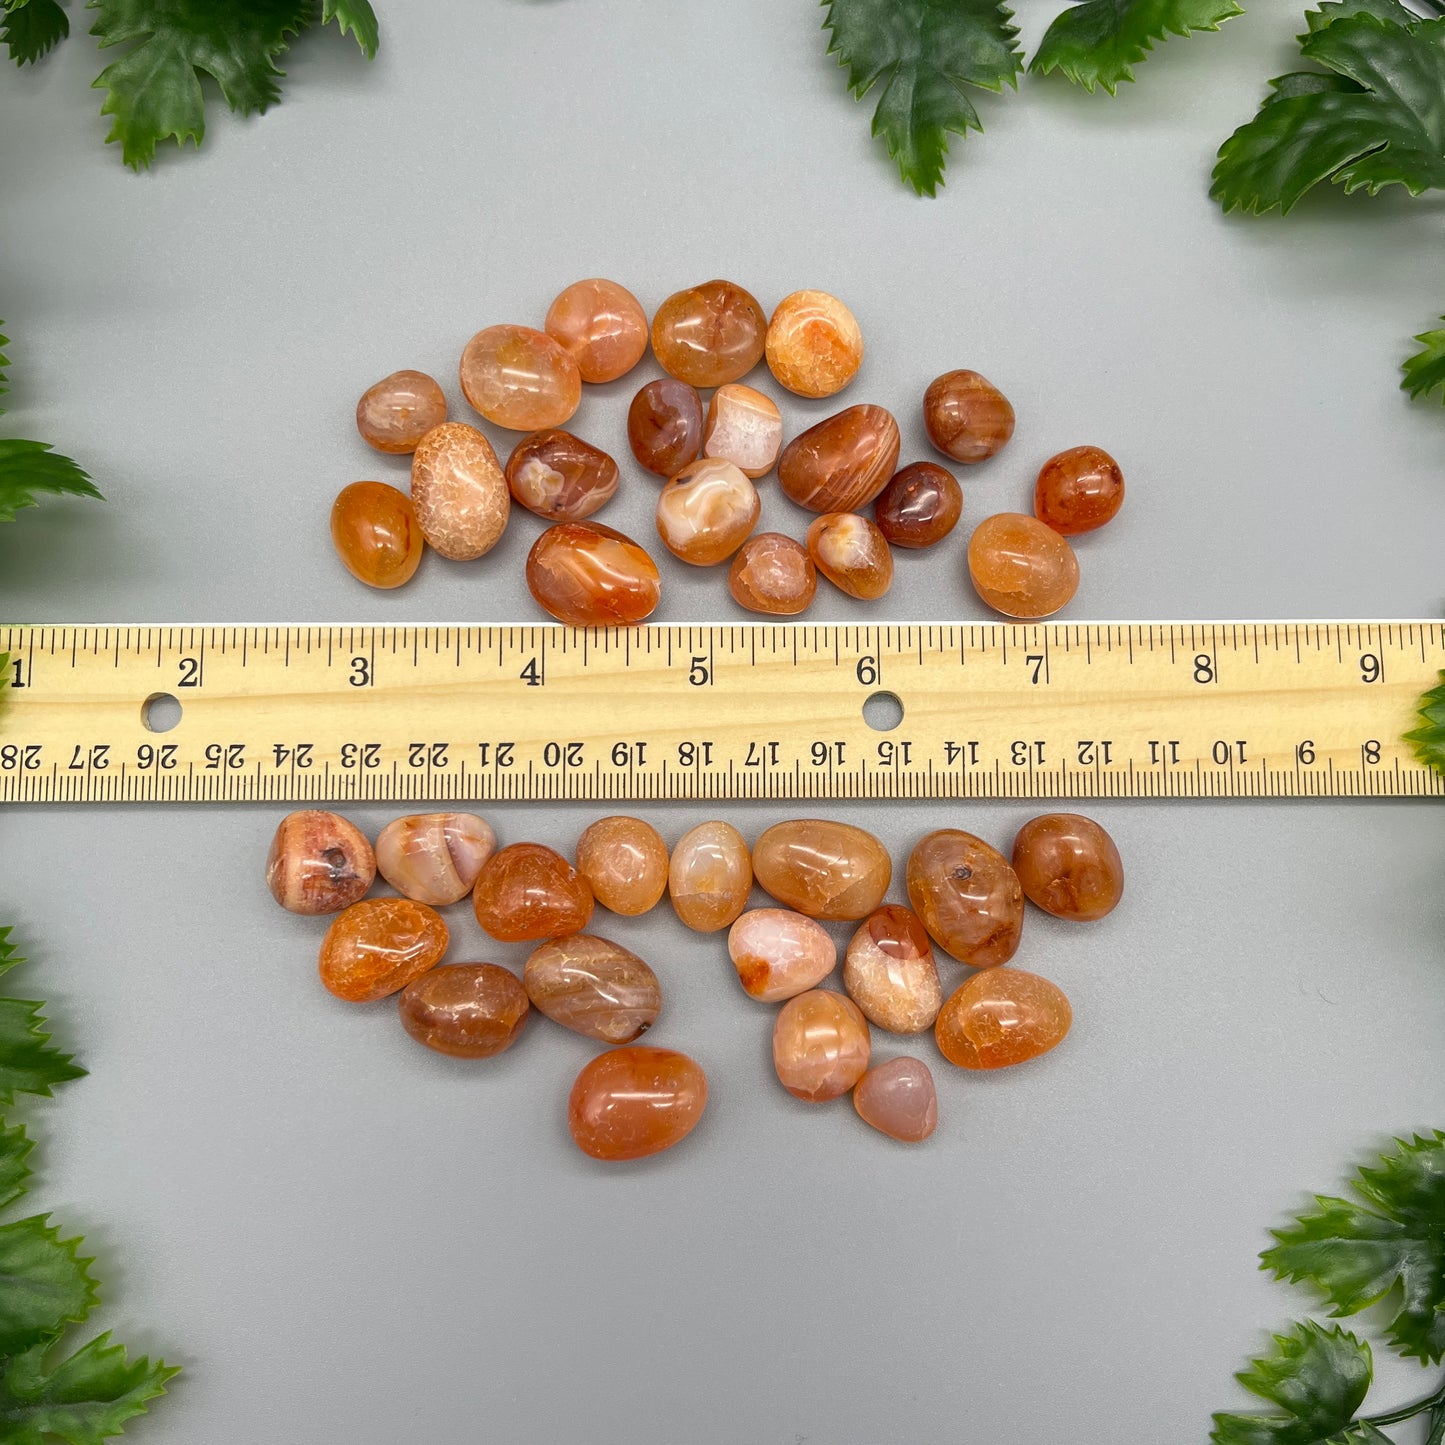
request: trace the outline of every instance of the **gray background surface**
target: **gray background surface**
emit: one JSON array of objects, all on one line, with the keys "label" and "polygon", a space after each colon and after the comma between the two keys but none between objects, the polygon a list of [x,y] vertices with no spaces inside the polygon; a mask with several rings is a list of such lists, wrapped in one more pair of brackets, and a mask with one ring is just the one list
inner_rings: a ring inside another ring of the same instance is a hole
[{"label": "gray background surface", "polygon": [[[713,1087],[707,1118],[685,1148],[625,1170],[594,1167],[566,1138],[564,1095],[592,1046],[542,1021],[505,1057],[475,1069],[425,1053],[400,1031],[389,1007],[347,1007],[315,983],[320,925],[276,910],[260,879],[276,809],[29,809],[0,817],[5,905],[34,957],[16,985],[43,996],[92,1076],[27,1111],[43,1139],[35,1202],[88,1236],[106,1292],[95,1323],[187,1367],[172,1396],[134,1435],[161,1445],[484,1440],[672,1445],[1202,1441],[1210,1409],[1244,1405],[1229,1374],[1308,1300],[1254,1271],[1267,1226],[1393,1134],[1442,1123],[1441,830],[1428,804],[1100,805],[1130,869],[1124,906],[1088,930],[1031,914],[1018,962],[1059,981],[1077,1010],[1069,1044],[1033,1067],[980,1078],[938,1067],[941,1127],[915,1151],[779,1090],[767,1058],[771,1011],[739,993],[721,941],[687,935],[668,911],[603,927],[655,963],[669,1002],[653,1038],[702,1059]],[[295,47],[283,106],[247,124],[210,105],[205,150],[134,178],[101,143],[93,42],[79,35],[42,69],[0,83],[0,311],[14,340],[14,432],[56,441],[97,475],[108,505],[50,504],[0,531],[0,606],[8,618],[53,621],[492,621],[533,618],[520,567],[539,524],[523,513],[483,564],[426,563],[410,588],[383,596],[352,582],[330,552],[325,515],[344,482],[406,472],[362,446],[350,416],[364,386],[399,365],[434,370],[457,404],[454,358],[480,325],[539,320],[560,286],[585,275],[615,275],[652,307],[681,284],[726,274],[771,304],[802,285],[837,291],[861,319],[869,355],[849,396],[899,410],[908,456],[923,455],[916,400],[936,372],[973,365],[1011,396],[1021,421],[1009,451],[965,476],[966,525],[938,552],[902,558],[894,591],[870,613],[825,588],[814,618],[982,618],[961,564],[968,523],[1025,504],[1038,461],[1063,446],[1095,440],[1121,458],[1131,490],[1119,522],[1084,543],[1075,619],[1433,616],[1441,609],[1444,417],[1394,390],[1405,342],[1442,308],[1438,203],[1323,196],[1285,223],[1223,218],[1205,195],[1212,152],[1289,62],[1299,7],[1266,3],[1218,36],[1166,45],[1116,101],[1025,78],[1022,98],[982,102],[989,134],[955,145],[949,187],[932,203],[905,192],[849,99],[806,1],[390,0],[374,66],[332,33]],[[927,827],[961,824],[1005,845],[1028,808],[921,804],[829,809],[875,828],[901,857]],[[667,567],[660,620],[735,618],[720,575]],[[569,847],[595,807],[492,810],[501,836]],[[650,368],[585,398],[575,428],[625,458],[624,406]],[[631,467],[607,521],[648,537],[654,485]],[[462,907],[451,955],[520,964],[525,951],[486,942]],[[1382,1406],[1417,1392],[1424,1373],[1385,1362]],[[703,813],[680,805],[646,810],[672,841]],[[763,524],[799,532],[805,519],[768,487]],[[728,813],[751,836],[789,809],[739,805]],[[789,433],[832,408],[788,401]]]}]

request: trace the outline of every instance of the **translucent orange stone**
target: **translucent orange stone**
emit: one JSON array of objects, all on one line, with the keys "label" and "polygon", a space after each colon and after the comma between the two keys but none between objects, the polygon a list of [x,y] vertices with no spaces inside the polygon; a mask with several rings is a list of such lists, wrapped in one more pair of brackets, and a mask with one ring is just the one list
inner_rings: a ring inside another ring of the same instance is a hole
[{"label": "translucent orange stone", "polygon": [[637,955],[610,940],[580,933],[542,944],[527,958],[522,981],[534,1006],[547,1017],[573,1031],[609,1044],[630,1043],[654,1024],[662,1005],[661,987],[653,970]]},{"label": "translucent orange stone", "polygon": [[896,468],[901,440],[896,420],[885,408],[867,404],[850,407],[798,434],[784,449],[778,461],[778,479],[784,494],[799,505],[819,513],[857,510],[871,502],[885,487]]},{"label": "translucent orange stone", "polygon": [[495,850],[495,831],[480,817],[462,813],[435,813],[402,817],[386,825],[376,840],[377,869],[391,886],[406,896],[433,906],[456,903],[470,892],[482,867]]},{"label": "translucent orange stone", "polygon": [[945,1002],[934,1027],[939,1049],[952,1064],[971,1069],[992,1069],[1027,1061],[1055,1047],[1068,1033],[1073,1016],[1067,997],[1056,985],[1034,974],[1012,968],[998,968],[974,975]]},{"label": "translucent orange stone", "polygon": [[319,810],[302,810],[287,815],[279,824],[269,849],[265,872],[268,887],[278,903],[292,913],[318,915],[337,912],[363,898],[374,880],[376,864],[371,844],[355,825],[336,813]]},{"label": "translucent orange stone", "polygon": [[335,917],[322,943],[318,968],[323,985],[337,997],[354,1002],[370,1002],[397,992],[436,965],[446,950],[449,935],[445,922],[432,908],[405,898],[379,898],[356,902]]},{"label": "translucent orange stone", "polygon": [[869,1125],[892,1138],[905,1142],[921,1142],[931,1136],[937,1125],[937,1104],[936,1089],[931,1072],[923,1061],[903,1055],[867,1071],[853,1091],[853,1101],[858,1115]]},{"label": "translucent orange stone", "polygon": [[678,918],[693,931],[712,932],[729,926],[745,909],[753,879],[749,850],[741,834],[728,823],[710,820],[691,829],[674,847],[669,866],[668,890]]},{"label": "translucent orange stone", "polygon": [[628,440],[634,456],[645,470],[669,478],[699,456],[703,443],[704,421],[701,400],[695,387],[668,377],[648,383],[637,392],[630,406],[628,416]]},{"label": "translucent orange stone", "polygon": [[876,600],[888,591],[893,578],[893,560],[886,538],[873,522],[855,512],[833,512],[821,515],[810,525],[807,535],[807,548],[817,568],[830,582],[849,595],[864,600]]},{"label": "translucent orange stone", "polygon": [[917,916],[905,907],[886,904],[872,913],[857,930],[847,948],[843,976],[844,988],[871,1023],[894,1033],[907,1034],[919,1032],[932,1026],[942,1002],[942,989],[927,933]]},{"label": "translucent orange stone", "polygon": [[576,360],[548,334],[527,327],[507,324],[488,327],[473,336],[465,348],[460,363],[460,381],[467,402],[487,420],[505,428],[528,431],[561,426],[573,415],[581,399],[581,376]]},{"label": "translucent orange stone", "polygon": [[1121,901],[1124,885],[1123,865],[1116,845],[1102,826],[1081,814],[1053,813],[1034,818],[1022,826],[1015,839],[1012,862],[1026,897],[1051,914],[1072,921],[1092,921],[1107,915]]},{"label": "translucent orange stone", "polygon": [[508,942],[549,939],[578,932],[585,928],[593,912],[593,897],[587,881],[559,854],[544,845],[521,842],[498,851],[483,865],[473,892],[473,907],[480,926],[495,939]]},{"label": "translucent orange stone", "polygon": [[1001,513],[981,521],[969,541],[968,562],[971,579],[982,601],[1008,616],[1033,619],[1051,615],[1067,604],[1076,593],[1080,574],[1076,557],[1065,537],[1034,517],[1018,513]]},{"label": "translucent orange stone", "polygon": [[620,480],[617,464],[606,452],[567,432],[556,428],[533,433],[519,441],[507,463],[505,476],[513,498],[533,512],[551,521],[576,521],[592,515],[615,494]]},{"label": "translucent orange stone", "polygon": [[347,569],[361,582],[381,590],[401,586],[414,575],[422,555],[424,539],[409,497],[394,487],[374,480],[350,484],[338,494],[331,511],[330,528],[334,547]]},{"label": "translucent orange stone", "polygon": [[836,394],[852,380],[861,365],[864,341],[856,319],[844,303],[824,291],[804,290],[786,296],[773,313],[765,339],[766,360],[776,380],[785,388],[804,397],[819,398]]},{"label": "translucent orange stone", "polygon": [[445,423],[429,432],[420,442],[412,459],[411,496],[418,522],[428,543],[441,555],[453,560],[470,560],[487,553],[501,537],[509,520],[511,500],[503,472],[489,441],[481,432],[463,423]]},{"label": "translucent orange stone", "polygon": [[873,834],[852,825],[829,820],[805,819],[782,822],[766,829],[753,848],[753,870],[758,883],[782,903],[813,918],[835,919],[861,919],[880,905],[891,881],[891,862],[887,850]]},{"label": "translucent orange stone", "polygon": [[1035,487],[1035,515],[1062,535],[1075,535],[1102,527],[1116,516],[1124,500],[1124,478],[1117,462],[1101,448],[1086,445],[1072,448],[1058,454],[1046,461],[1040,471]]},{"label": "translucent orange stone", "polygon": [[1005,857],[981,839],[962,830],[944,829],[928,833],[913,849],[907,863],[907,888],[912,905],[931,937],[950,955],[977,968],[989,968],[1006,962],[1017,951],[1023,922],[1023,894],[1019,879]]},{"label": "translucent orange stone", "polygon": [[437,1052],[460,1058],[487,1058],[503,1052],[515,1042],[527,1020],[530,1008],[526,991],[513,972],[492,963],[455,964],[434,968],[409,983],[399,996],[399,1011],[403,1026],[414,1039]]},{"label": "translucent orange stone", "polygon": [[745,993],[764,1002],[780,1001],[816,987],[836,966],[836,944],[820,924],[800,913],[785,909],[765,908],[746,911],[732,924],[728,939],[729,953]]},{"label": "translucent orange stone", "polygon": [[601,1160],[631,1160],[656,1153],[678,1144],[698,1124],[707,1103],[707,1082],[702,1068],[688,1056],[673,1050],[631,1045],[609,1051],[591,1060],[580,1072],[568,1099],[568,1123],[573,1140],[584,1153]]},{"label": "translucent orange stone", "polygon": [[630,371],[641,359],[648,347],[648,322],[638,298],[619,284],[599,277],[576,282],[564,289],[549,307],[543,329],[573,357],[583,382],[602,383],[613,381]]},{"label": "translucent orange stone", "polygon": [[660,599],[660,575],[654,561],[638,543],[616,531],[592,520],[558,524],[540,534],[526,561],[526,582],[535,600],[557,620],[580,627],[640,623],[655,610]]},{"label": "translucent orange stone", "polygon": [[773,1055],[776,1074],[788,1093],[812,1103],[835,1099],[853,1088],[868,1069],[871,1047],[868,1025],[859,1008],[844,995],[831,991],[811,990],[788,1000],[779,1011],[773,1030]]},{"label": "translucent orange stone", "polygon": [[961,516],[963,504],[962,491],[956,479],[946,469],[929,462],[917,462],[904,467],[895,473],[875,501],[875,521],[890,544],[910,549],[921,549],[935,545],[951,532]]},{"label": "translucent orange stone", "polygon": [[653,350],[665,372],[695,387],[711,388],[739,380],[756,366],[764,354],[767,319],[756,299],[739,286],[724,280],[712,280],[669,296],[654,315],[651,334]]},{"label": "translucent orange stone", "polygon": [[704,457],[683,468],[659,493],[656,509],[656,525],[661,540],[673,554],[691,565],[708,566],[724,562],[741,546],[753,530],[761,510],[761,501],[754,483],[732,462]]},{"label": "translucent orange stone", "polygon": [[782,444],[783,425],[779,409],[771,399],[750,387],[738,382],[717,388],[709,403],[704,426],[703,455],[730,461],[751,478],[759,478],[767,474],[775,464]]},{"label": "translucent orange stone", "polygon": [[616,914],[631,916],[644,914],[657,904],[666,888],[669,863],[668,850],[658,831],[642,819],[618,814],[590,824],[578,840],[576,858],[578,871],[588,880],[597,902]]},{"label": "translucent orange stone", "polygon": [[926,390],[923,408],[925,427],[931,443],[954,460],[970,464],[980,462],[994,456],[1011,438],[1015,425],[1015,415],[1011,405],[999,390],[975,371],[956,370],[937,377]]},{"label": "translucent orange stone", "polygon": [[356,408],[356,424],[363,439],[377,450],[390,454],[410,453],[428,431],[446,420],[447,404],[441,388],[431,376],[416,370],[400,370],[382,379],[363,394]]},{"label": "translucent orange stone", "polygon": [[805,547],[793,539],[778,533],[768,532],[752,536],[735,555],[729,571],[728,588],[735,601],[751,611],[776,615],[795,615],[806,610],[814,600],[817,587],[816,568]]}]

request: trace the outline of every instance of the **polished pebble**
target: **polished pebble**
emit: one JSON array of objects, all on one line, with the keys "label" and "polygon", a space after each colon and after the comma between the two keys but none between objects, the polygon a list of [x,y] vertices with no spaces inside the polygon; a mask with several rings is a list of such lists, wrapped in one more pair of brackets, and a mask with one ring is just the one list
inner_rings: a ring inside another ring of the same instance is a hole
[{"label": "polished pebble", "polygon": [[550,939],[582,931],[586,926],[594,909],[590,885],[558,852],[537,843],[521,843],[499,850],[484,864],[474,887],[473,904],[478,923],[492,938],[508,942]]},{"label": "polished pebble", "polygon": [[937,1122],[937,1102],[936,1089],[931,1072],[923,1061],[904,1055],[890,1060],[866,1072],[853,1091],[853,1102],[859,1117],[875,1129],[902,1142],[922,1142],[934,1133]]},{"label": "polished pebble", "polygon": [[751,478],[760,478],[772,470],[781,449],[783,429],[780,411],[770,398],[746,385],[732,383],[718,388],[709,402],[704,426],[703,455],[730,461]]},{"label": "polished pebble", "polygon": [[700,455],[703,441],[704,419],[701,398],[694,387],[672,378],[650,381],[638,391],[629,407],[627,428],[629,444],[636,460],[648,471],[666,477],[672,476]]},{"label": "polished pebble", "polygon": [[520,325],[501,324],[488,327],[474,335],[463,350],[459,371],[461,386],[468,403],[491,423],[509,429],[529,431],[562,426],[576,410],[581,397],[581,377],[577,362],[558,342],[544,332]]},{"label": "polished pebble", "polygon": [[860,1009],[846,996],[832,991],[814,990],[790,998],[779,1011],[773,1029],[773,1057],[777,1077],[790,1094],[812,1103],[835,1099],[853,1088],[868,1069],[871,1047],[868,1025]]},{"label": "polished pebble", "polygon": [[990,1069],[1016,1064],[1036,1057],[1055,1047],[1068,1034],[1073,1014],[1067,998],[1056,985],[1036,975],[1015,968],[997,968],[976,974],[959,987],[943,1005],[934,1028],[939,1049],[952,1064],[971,1069]]},{"label": "polished pebble", "polygon": [[844,593],[862,600],[876,600],[889,590],[893,577],[893,559],[886,538],[874,523],[854,512],[832,512],[821,515],[810,524],[807,534],[807,548],[819,572]]},{"label": "polished pebble", "polygon": [[772,825],[758,839],[753,850],[753,868],[757,882],[770,894],[789,907],[816,919],[846,920],[863,918],[880,905],[891,880],[892,867],[888,852],[874,835],[853,825],[830,820],[800,819]]},{"label": "polished pebble", "polygon": [[983,601],[1006,616],[1031,619],[1047,617],[1066,605],[1077,592],[1079,573],[1077,559],[1065,537],[1034,517],[1019,513],[1002,513],[984,519],[975,529],[968,544],[968,568],[975,588]]},{"label": "polished pebble", "polygon": [[443,918],[429,906],[404,898],[381,898],[358,901],[336,916],[325,935],[319,955],[319,972],[323,985],[337,997],[354,1002],[370,1002],[398,992],[437,964],[447,948],[449,933]]},{"label": "polished pebble", "polygon": [[956,370],[941,375],[932,382],[926,391],[923,408],[925,428],[932,444],[954,460],[969,464],[980,462],[994,456],[1011,439],[1015,426],[1015,415],[1011,405],[999,390],[975,371]]},{"label": "polished pebble", "polygon": [[320,915],[338,912],[364,897],[374,880],[377,865],[371,843],[352,823],[335,813],[319,810],[303,810],[290,813],[279,824],[273,836],[265,866],[266,883],[276,901],[286,910],[303,915]]},{"label": "polished pebble", "polygon": [[648,321],[638,298],[620,284],[601,278],[592,278],[568,285],[554,300],[546,315],[543,329],[571,355],[584,382],[599,383],[614,381],[631,370],[642,358],[648,347]]},{"label": "polished pebble", "polygon": [[400,370],[382,379],[363,394],[356,407],[356,424],[361,437],[375,449],[390,454],[411,453],[426,433],[446,420],[447,404],[441,388],[431,376],[416,370]]},{"label": "polished pebble", "polygon": [[509,518],[511,501],[504,474],[490,443],[481,432],[464,423],[446,423],[435,428],[421,440],[412,459],[411,500],[425,540],[441,555],[453,560],[471,560],[487,553],[503,535]]},{"label": "polished pebble", "polygon": [[535,600],[558,621],[579,626],[598,626],[640,623],[655,610],[660,599],[660,575],[654,561],[638,543],[616,531],[592,520],[554,525],[539,535],[526,560],[526,582]]},{"label": "polished pebble", "polygon": [[662,1005],[661,987],[653,970],[637,955],[608,939],[579,933],[542,944],[527,959],[522,980],[528,997],[542,1014],[572,1031],[609,1044],[629,1043],[639,1037],[656,1021]]},{"label": "polished pebble", "polygon": [[764,908],[746,911],[732,924],[728,939],[729,953],[743,988],[752,997],[768,1003],[784,1000],[817,986],[836,966],[836,943],[820,924],[800,913],[784,909]]},{"label": "polished pebble", "polygon": [[752,536],[733,557],[727,585],[734,600],[750,611],[775,615],[796,615],[806,610],[814,600],[817,587],[816,567],[804,546],[793,539],[778,533],[768,532]]},{"label": "polished pebble", "polygon": [[916,915],[906,907],[889,904],[878,908],[860,925],[847,946],[843,976],[844,988],[870,1022],[893,1033],[912,1034],[932,1027],[942,1002],[942,988],[926,930]]},{"label": "polished pebble", "polygon": [[375,480],[350,483],[337,495],[330,515],[330,529],[334,547],[346,568],[360,581],[377,589],[390,589],[403,585],[415,574],[423,552],[423,536],[410,498],[396,488]]},{"label": "polished pebble", "polygon": [[505,1051],[516,1041],[528,1018],[530,1007],[525,989],[512,971],[491,963],[470,963],[434,967],[408,984],[399,996],[399,1013],[404,1028],[414,1039],[437,1052],[460,1058],[487,1058]]},{"label": "polished pebble", "polygon": [[676,915],[689,928],[699,932],[714,932],[730,926],[745,908],[754,877],[747,843],[735,827],[723,821],[710,821],[698,825],[685,834],[673,848],[669,866],[668,890]]},{"label": "polished pebble", "polygon": [[962,492],[958,482],[947,469],[930,462],[916,462],[902,468],[894,474],[874,503],[875,522],[891,544],[908,549],[922,549],[935,545],[951,532],[961,518],[963,503]]},{"label": "polished pebble", "polygon": [[712,566],[727,560],[748,538],[756,524],[762,504],[754,483],[733,462],[705,457],[686,465],[659,493],[656,508],[656,527],[665,546],[682,561],[699,566]]},{"label": "polished pebble", "polygon": [[850,407],[820,422],[797,436],[784,448],[778,462],[778,479],[784,494],[799,505],[818,513],[855,510],[867,505],[885,488],[896,467],[901,439],[895,418],[882,407],[865,404]]},{"label": "polished pebble", "polygon": [[378,871],[391,886],[407,897],[434,906],[453,904],[469,894],[481,869],[496,849],[495,833],[489,824],[475,815],[463,813],[434,813],[401,817],[386,825],[378,836],[375,848]]},{"label": "polished pebble", "polygon": [[703,1069],[691,1058],[674,1050],[630,1045],[603,1053],[584,1066],[573,1086],[568,1103],[568,1124],[573,1140],[584,1153],[601,1160],[631,1160],[656,1153],[678,1144],[698,1124],[707,1103],[707,1085]]},{"label": "polished pebble", "polygon": [[521,440],[510,455],[504,474],[513,499],[531,511],[551,521],[576,521],[588,517],[604,505],[617,492],[620,476],[616,461],[607,453],[568,432],[554,428],[532,433]]},{"label": "polished pebble", "polygon": [[1072,448],[1051,457],[1041,468],[1035,487],[1035,515],[1056,531],[1067,536],[1088,532],[1104,526],[1116,516],[1124,501],[1124,478],[1118,463],[1106,452],[1097,447],[1085,445]]},{"label": "polished pebble", "polygon": [[651,333],[652,347],[660,365],[672,376],[695,387],[717,387],[740,379],[755,367],[764,354],[767,319],[758,302],[746,290],[726,280],[713,280],[668,296],[654,315]]},{"label": "polished pebble", "polygon": [[913,849],[907,862],[906,882],[911,905],[936,943],[958,960],[978,968],[989,968],[1009,961],[1019,946],[1024,910],[1022,887],[1011,865],[996,849],[976,836],[960,830],[944,829],[928,833]]},{"label": "polished pebble", "polygon": [[1017,832],[1011,860],[1026,897],[1045,911],[1069,921],[1091,921],[1104,917],[1117,906],[1124,891],[1124,871],[1117,847],[1103,826],[1080,814],[1052,813],[1031,819]]},{"label": "polished pebble", "polygon": [[831,396],[845,387],[857,373],[863,357],[863,338],[857,321],[846,305],[834,296],[819,290],[802,290],[785,297],[774,310],[765,338],[765,356],[775,379],[788,390],[810,399]]},{"label": "polished pebble", "polygon": [[618,915],[635,916],[647,912],[659,902],[667,885],[669,858],[666,846],[658,831],[642,819],[617,814],[594,822],[580,835],[576,852],[576,868],[587,879],[597,902]]}]

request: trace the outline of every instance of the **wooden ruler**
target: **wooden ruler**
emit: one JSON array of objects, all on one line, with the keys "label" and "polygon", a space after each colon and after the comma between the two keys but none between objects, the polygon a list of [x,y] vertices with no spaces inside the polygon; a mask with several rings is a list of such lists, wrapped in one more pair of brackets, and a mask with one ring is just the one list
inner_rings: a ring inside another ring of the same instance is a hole
[{"label": "wooden ruler", "polygon": [[[0,695],[0,802],[165,802],[969,797],[980,798],[1442,796],[1445,780],[1420,765],[1399,737],[1413,725],[1417,700],[1445,667],[1445,625],[1434,621],[1294,622],[666,626],[583,630],[552,626],[402,627],[41,626],[0,628],[10,687]],[[894,726],[872,726],[873,710],[892,706]],[[157,726],[177,700],[180,720],[163,732]]]}]

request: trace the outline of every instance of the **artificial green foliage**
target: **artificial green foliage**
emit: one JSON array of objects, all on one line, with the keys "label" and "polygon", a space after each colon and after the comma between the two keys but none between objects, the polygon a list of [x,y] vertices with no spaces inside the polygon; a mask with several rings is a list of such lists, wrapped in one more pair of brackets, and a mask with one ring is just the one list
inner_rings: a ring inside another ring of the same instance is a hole
[{"label": "artificial green foliage", "polygon": [[0,8],[0,43],[5,43],[11,58],[19,66],[35,63],[69,34],[69,22],[66,12],[56,0],[11,0]]},{"label": "artificial green foliage", "polygon": [[73,1062],[72,1056],[52,1046],[44,1029],[43,1003],[0,997],[0,1108],[10,1108],[17,1093],[50,1096],[53,1085],[83,1076],[85,1071]]},{"label": "artificial green foliage", "polygon": [[[18,947],[10,941],[10,936],[13,931],[11,927],[0,928],[0,976],[26,961],[19,953]],[[9,657],[8,653],[0,655],[0,691],[8,684],[9,679],[7,666]]]},{"label": "artificial green foliage", "polygon": [[1134,67],[1144,61],[1156,42],[1165,41],[1170,35],[1186,37],[1198,31],[1217,31],[1224,22],[1244,12],[1234,0],[1085,0],[1062,11],[1049,26],[1031,63],[1031,70],[1045,74],[1055,70],[1092,93],[1100,85],[1112,95],[1120,83],[1135,80]]},{"label": "artificial green foliage", "polygon": [[58,1230],[50,1225],[47,1216],[38,1215],[0,1226],[0,1357],[22,1353],[85,1318],[96,1299],[96,1283],[87,1270],[91,1260],[80,1256],[81,1238],[62,1239]]},{"label": "artificial green foliage", "polygon": [[367,0],[324,0],[322,19],[323,26],[335,20],[343,34],[351,33],[368,59],[374,58],[379,45],[379,26],[377,18]]},{"label": "artificial green foliage", "polygon": [[1441,672],[1439,683],[1420,698],[1418,709],[1421,725],[1403,736],[1410,742],[1417,757],[1425,763],[1445,775],[1445,672]]},{"label": "artificial green foliage", "polygon": [[[0,395],[4,395],[8,391],[7,374],[9,363],[4,348],[9,344],[8,339],[0,333]],[[3,414],[4,407],[0,407],[0,414]]]},{"label": "artificial green foliage", "polygon": [[26,1162],[29,1154],[34,1147],[23,1126],[7,1127],[0,1122],[0,1208],[7,1206],[23,1194],[31,1172]]},{"label": "artificial green foliage", "polygon": [[1428,397],[1439,389],[1445,402],[1445,329],[1436,329],[1419,334],[1413,339],[1421,344],[1422,349],[1407,359],[1402,366],[1404,377],[1400,385],[1415,398]]}]

